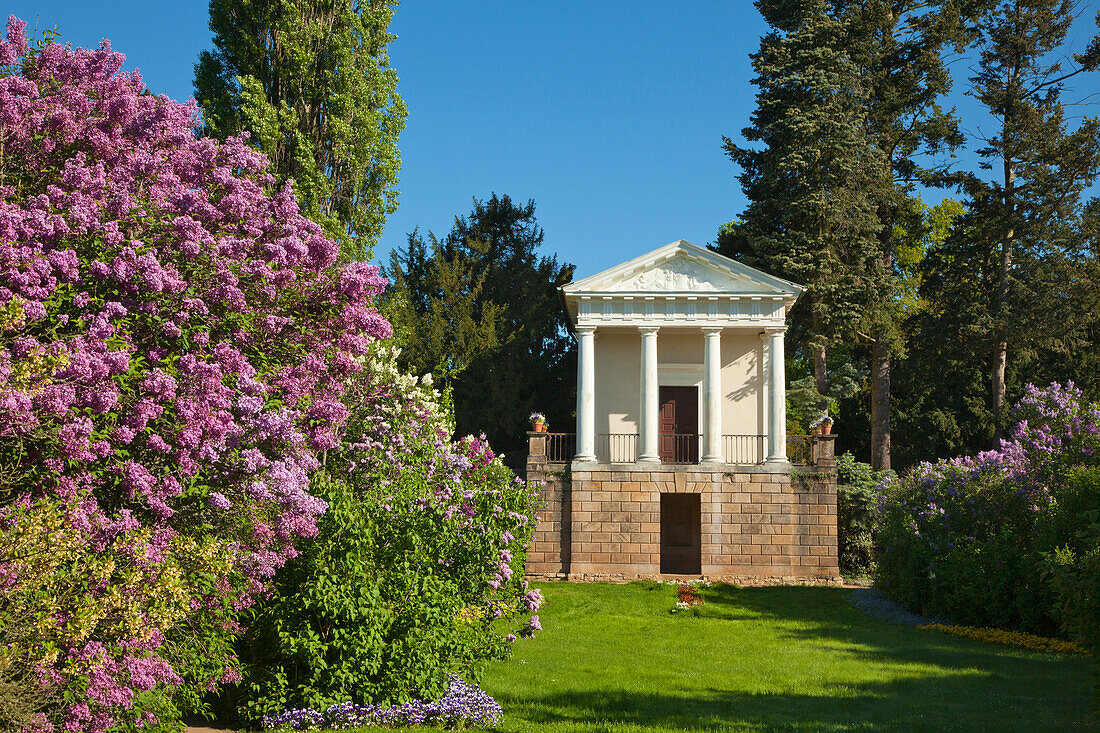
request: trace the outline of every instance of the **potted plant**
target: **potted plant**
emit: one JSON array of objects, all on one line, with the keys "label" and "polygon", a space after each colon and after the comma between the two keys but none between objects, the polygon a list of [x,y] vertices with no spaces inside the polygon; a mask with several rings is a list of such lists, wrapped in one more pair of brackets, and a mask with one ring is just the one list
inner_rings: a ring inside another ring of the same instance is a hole
[{"label": "potted plant", "polygon": [[834,421],[828,414],[823,412],[813,419],[810,423],[810,427],[815,435],[827,435],[831,433],[831,428]]},{"label": "potted plant", "polygon": [[538,412],[534,412],[528,417],[532,424],[532,430],[535,432],[546,432],[547,426],[546,418],[544,414]]}]

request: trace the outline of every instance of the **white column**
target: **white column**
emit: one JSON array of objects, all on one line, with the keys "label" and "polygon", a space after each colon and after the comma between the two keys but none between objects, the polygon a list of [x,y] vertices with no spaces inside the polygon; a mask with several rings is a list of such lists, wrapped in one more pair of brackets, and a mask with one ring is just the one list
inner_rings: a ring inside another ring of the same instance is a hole
[{"label": "white column", "polygon": [[784,328],[768,330],[768,357],[769,361],[768,390],[769,417],[768,434],[768,451],[767,462],[787,462],[786,447],[785,384]]},{"label": "white column", "polygon": [[705,417],[704,454],[701,460],[705,462],[724,462],[722,451],[722,411],[723,391],[721,377],[721,328],[704,328],[704,407]]},{"label": "white column", "polygon": [[595,383],[594,345],[595,333],[595,326],[578,326],[576,330],[578,337],[577,427],[577,453],[573,460],[592,462],[596,461],[595,450],[595,401],[594,397]]},{"label": "white column", "polygon": [[[767,436],[769,423],[768,416],[770,408],[768,393],[768,373],[769,367],[767,358],[768,354],[768,332],[760,332],[759,337],[759,365],[758,374],[760,382],[759,390],[760,420],[759,435]],[[763,453],[766,455],[766,444]]]},{"label": "white column", "polygon": [[658,441],[659,415],[659,398],[657,352],[657,337],[658,327],[640,327],[641,337],[641,375],[639,437],[640,441],[638,461],[660,463]]}]

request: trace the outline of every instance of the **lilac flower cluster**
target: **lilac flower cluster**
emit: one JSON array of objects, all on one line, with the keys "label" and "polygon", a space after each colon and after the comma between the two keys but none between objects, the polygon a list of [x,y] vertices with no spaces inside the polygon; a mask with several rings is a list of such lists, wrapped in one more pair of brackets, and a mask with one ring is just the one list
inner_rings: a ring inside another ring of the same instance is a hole
[{"label": "lilac flower cluster", "polygon": [[450,675],[446,692],[434,703],[416,700],[393,706],[365,704],[361,705],[349,702],[335,705],[322,712],[310,708],[289,710],[279,715],[264,718],[262,724],[264,730],[314,730],[325,728],[340,730],[375,725],[394,727],[424,725],[454,729],[475,726],[496,726],[504,715],[499,704],[475,684],[468,683],[456,676]]},{"label": "lilac flower cluster", "polygon": [[[124,59],[105,42],[95,51],[47,42],[30,59],[24,23],[11,17],[0,50],[0,139],[6,163],[0,171],[0,310],[16,313],[0,323],[0,457],[17,471],[22,492],[0,517],[0,532],[30,535],[38,512],[62,511],[66,524],[40,536],[73,548],[73,587],[95,576],[75,607],[32,609],[43,643],[17,661],[50,693],[69,695],[66,710],[51,713],[58,727],[95,733],[142,717],[136,700],[151,689],[168,690],[184,681],[153,642],[174,628],[231,629],[234,614],[263,592],[272,573],[294,554],[296,540],[314,535],[326,504],[308,493],[317,453],[337,445],[347,413],[340,400],[348,376],[358,371],[370,344],[392,332],[372,304],[387,282],[366,263],[337,266],[338,245],[301,214],[290,186],[275,191],[267,160],[241,137],[221,143],[195,135],[196,106],[148,94],[139,74],[120,72]],[[23,560],[0,557],[3,599],[26,598],[33,571]],[[188,683],[206,685],[226,673],[224,669]]]}]

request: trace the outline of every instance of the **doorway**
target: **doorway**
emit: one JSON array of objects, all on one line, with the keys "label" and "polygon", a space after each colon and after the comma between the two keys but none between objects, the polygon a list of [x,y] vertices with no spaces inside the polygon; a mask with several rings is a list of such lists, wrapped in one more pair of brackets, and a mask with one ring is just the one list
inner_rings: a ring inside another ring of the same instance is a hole
[{"label": "doorway", "polygon": [[689,464],[698,463],[699,447],[698,422],[698,386],[659,386],[659,456],[662,463],[672,463]]},{"label": "doorway", "polygon": [[661,538],[660,561],[661,574],[687,574],[692,575],[701,573],[701,497],[697,494],[662,493],[660,509]]}]

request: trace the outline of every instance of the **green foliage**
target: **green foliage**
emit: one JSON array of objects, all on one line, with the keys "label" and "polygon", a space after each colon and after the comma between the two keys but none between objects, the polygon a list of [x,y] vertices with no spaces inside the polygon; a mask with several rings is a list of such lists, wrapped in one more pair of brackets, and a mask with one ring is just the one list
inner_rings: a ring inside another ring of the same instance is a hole
[{"label": "green foliage", "polygon": [[759,51],[751,56],[758,89],[756,109],[742,136],[763,148],[743,147],[726,138],[725,151],[742,170],[740,180],[749,204],[739,222],[722,228],[715,248],[721,253],[806,286],[807,291],[791,314],[794,327],[792,345],[812,353],[819,392],[828,392],[824,357],[830,345],[856,339],[853,329],[872,305],[888,300],[876,239],[880,228],[873,196],[891,185],[885,160],[868,133],[867,103],[872,92],[846,47],[853,20],[842,13],[834,13],[826,0],[798,3],[767,0],[756,5],[772,30],[762,38]]},{"label": "green foliage", "polygon": [[[1062,496],[1045,529],[1047,546],[1055,546],[1054,550],[1046,555],[1048,576],[1052,585],[1058,617],[1065,633],[1100,658],[1100,467],[1079,467],[1071,472],[1068,489]],[[1100,661],[1095,670],[1095,705],[1100,712]]]},{"label": "green foliage", "polygon": [[526,450],[527,415],[542,411],[552,427],[572,424],[575,398],[576,351],[558,289],[572,279],[573,266],[538,254],[544,235],[536,220],[534,201],[519,206],[508,197],[493,194],[487,201],[476,201],[468,218],[457,218],[448,236],[438,241],[430,235],[430,246],[414,231],[409,237],[408,248],[394,253],[388,275],[397,283],[393,294],[410,305],[397,317],[397,327],[413,334],[402,352],[401,365],[411,373],[443,373],[452,389],[458,434],[485,432],[491,443],[518,464]]},{"label": "green foliage", "polygon": [[1040,578],[1039,557],[1027,541],[1030,513],[1027,502],[1001,472],[994,470],[971,471],[963,466],[937,466],[936,490],[930,490],[923,471],[915,471],[891,487],[885,497],[875,582],[893,599],[920,613],[964,625],[1019,630],[1047,635],[1056,631],[1047,594]]},{"label": "green foliage", "polygon": [[[392,252],[389,273],[394,282],[384,301],[383,311],[395,326],[395,341],[403,345],[404,360],[419,374],[430,373],[439,384],[450,386],[476,358],[499,347],[498,325],[503,308],[495,302],[482,302],[487,272],[478,270],[475,258],[456,252],[450,257],[445,256],[442,243],[431,233],[428,244],[416,230],[408,235],[406,250]],[[484,244],[475,240],[469,244],[474,251],[484,254]]]},{"label": "green foliage", "polygon": [[359,379],[348,404],[355,408],[348,422],[346,447],[328,453],[324,466],[312,475],[311,491],[329,503],[316,536],[276,575],[274,595],[258,605],[241,644],[241,658],[246,662],[245,679],[227,701],[246,722],[302,706],[323,710],[336,703],[401,702],[416,698],[436,699],[445,686],[449,672],[476,679],[483,661],[509,654],[508,627],[517,616],[537,610],[539,599],[528,593],[522,579],[525,547],[533,530],[534,496],[481,440],[473,437],[450,443],[449,416],[439,409],[431,386],[396,372],[393,352],[387,351]]},{"label": "green foliage", "polygon": [[874,570],[874,532],[879,518],[879,485],[883,479],[882,473],[874,471],[869,464],[856,461],[851,453],[845,453],[837,458],[837,503],[838,559],[842,574],[865,576]]},{"label": "green foliage", "polygon": [[396,184],[400,161],[397,140],[405,125],[407,108],[396,92],[397,74],[390,66],[386,46],[394,37],[388,31],[396,1],[360,2],[352,0],[210,0],[210,23],[215,51],[203,51],[195,68],[195,97],[202,108],[208,133],[220,138],[248,131],[253,142],[269,156],[278,184],[292,180],[304,214],[322,225],[330,236],[339,240],[344,259],[368,259],[384,227],[385,217],[396,209]]},{"label": "green foliage", "polygon": [[1014,410],[1019,421],[1000,451],[982,453],[975,457],[921,464],[890,485],[884,497],[884,512],[878,539],[878,579],[884,592],[911,608],[969,626],[988,626],[1051,635],[1061,629],[1077,642],[1088,645],[1080,618],[1090,613],[1080,599],[1087,594],[1088,574],[1076,567],[1076,558],[1087,558],[1096,545],[1088,543],[1100,512],[1100,404],[1082,402],[1079,390],[1053,385],[1043,390],[1032,387]]},{"label": "green foliage", "polygon": [[816,418],[823,413],[835,414],[838,408],[838,402],[835,398],[821,394],[817,389],[816,382],[812,376],[808,376],[790,382],[786,392],[786,396],[788,408],[788,427],[797,426],[807,430]]}]

